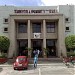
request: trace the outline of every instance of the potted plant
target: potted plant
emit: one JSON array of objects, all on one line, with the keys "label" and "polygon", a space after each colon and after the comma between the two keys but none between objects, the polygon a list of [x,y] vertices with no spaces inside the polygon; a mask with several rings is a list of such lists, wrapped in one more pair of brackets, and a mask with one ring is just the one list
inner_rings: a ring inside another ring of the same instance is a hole
[{"label": "potted plant", "polygon": [[47,48],[43,48],[44,53],[43,51],[44,58],[45,57],[47,57]]},{"label": "potted plant", "polygon": [[32,48],[26,48],[28,51],[28,57],[31,58],[31,56]]},{"label": "potted plant", "polygon": [[61,53],[60,58],[63,58],[63,54],[61,49]]}]

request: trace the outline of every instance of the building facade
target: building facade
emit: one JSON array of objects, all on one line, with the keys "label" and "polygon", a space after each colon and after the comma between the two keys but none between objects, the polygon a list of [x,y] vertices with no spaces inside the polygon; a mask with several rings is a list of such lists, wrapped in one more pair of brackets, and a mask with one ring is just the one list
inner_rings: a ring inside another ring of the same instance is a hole
[{"label": "building facade", "polygon": [[25,51],[25,55],[28,55],[28,50],[27,52],[26,48],[32,48],[31,57],[33,57],[33,52],[35,49],[39,49],[40,50],[40,54],[39,57],[43,57],[44,50],[42,49],[47,48],[47,57],[60,57],[62,52],[63,56],[66,56],[65,38],[65,36],[67,36],[71,34],[74,34],[75,33],[74,28],[75,28],[74,25],[75,24],[74,17],[75,16],[74,13],[74,5],[60,5],[58,6],[48,6],[44,7],[46,6],[32,7],[25,7],[9,6],[0,6],[0,35],[3,36],[7,36],[10,40],[10,47],[8,52],[8,56],[9,58],[13,57],[13,55],[17,56],[19,55],[23,55]]}]

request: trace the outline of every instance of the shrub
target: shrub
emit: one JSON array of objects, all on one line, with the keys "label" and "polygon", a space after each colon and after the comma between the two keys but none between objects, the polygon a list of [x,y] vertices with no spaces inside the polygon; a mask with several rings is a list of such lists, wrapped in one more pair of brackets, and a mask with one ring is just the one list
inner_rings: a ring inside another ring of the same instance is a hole
[{"label": "shrub", "polygon": [[75,53],[73,52],[67,52],[67,56],[70,57],[71,56],[75,56]]},{"label": "shrub", "polygon": [[75,47],[75,35],[69,35],[71,36],[67,36],[65,39],[65,44],[67,49],[73,50]]},{"label": "shrub", "polygon": [[9,48],[10,44],[10,40],[5,36],[0,36],[0,51],[3,52],[7,52],[7,51]]},{"label": "shrub", "polygon": [[6,53],[2,53],[0,56],[0,58],[7,58],[7,54]]}]

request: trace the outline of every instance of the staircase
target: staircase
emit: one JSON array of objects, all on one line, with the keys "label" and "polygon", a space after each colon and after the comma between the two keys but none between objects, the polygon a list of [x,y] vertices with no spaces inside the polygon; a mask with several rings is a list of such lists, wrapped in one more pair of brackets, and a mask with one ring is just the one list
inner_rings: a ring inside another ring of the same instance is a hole
[{"label": "staircase", "polygon": [[[38,64],[44,64],[57,63],[62,63],[64,61],[62,59],[57,57],[55,58],[51,57],[53,58],[38,58]],[[15,59],[8,59],[7,63],[9,64],[13,64],[15,61]],[[33,64],[34,59],[32,58],[28,58],[29,64]]]},{"label": "staircase", "polygon": [[[38,63],[41,64],[46,64],[49,63],[47,64],[52,63],[60,63],[64,61],[60,58],[38,58]],[[32,58],[27,59],[29,60],[29,63],[33,63],[33,60],[35,59]]]}]

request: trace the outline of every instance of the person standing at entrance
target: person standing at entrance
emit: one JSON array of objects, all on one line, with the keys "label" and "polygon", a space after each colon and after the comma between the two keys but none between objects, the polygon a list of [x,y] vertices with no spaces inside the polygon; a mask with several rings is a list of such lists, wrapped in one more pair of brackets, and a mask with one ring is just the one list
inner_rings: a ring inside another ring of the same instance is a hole
[{"label": "person standing at entrance", "polygon": [[39,48],[37,51],[38,55],[39,58],[40,51]]},{"label": "person standing at entrance", "polygon": [[34,68],[38,67],[37,66],[38,58],[36,54],[34,57]]},{"label": "person standing at entrance", "polygon": [[54,49],[51,49],[52,55],[53,57],[54,55]]},{"label": "person standing at entrance", "polygon": [[37,49],[33,51],[35,57],[36,54],[38,57],[38,50]]}]

